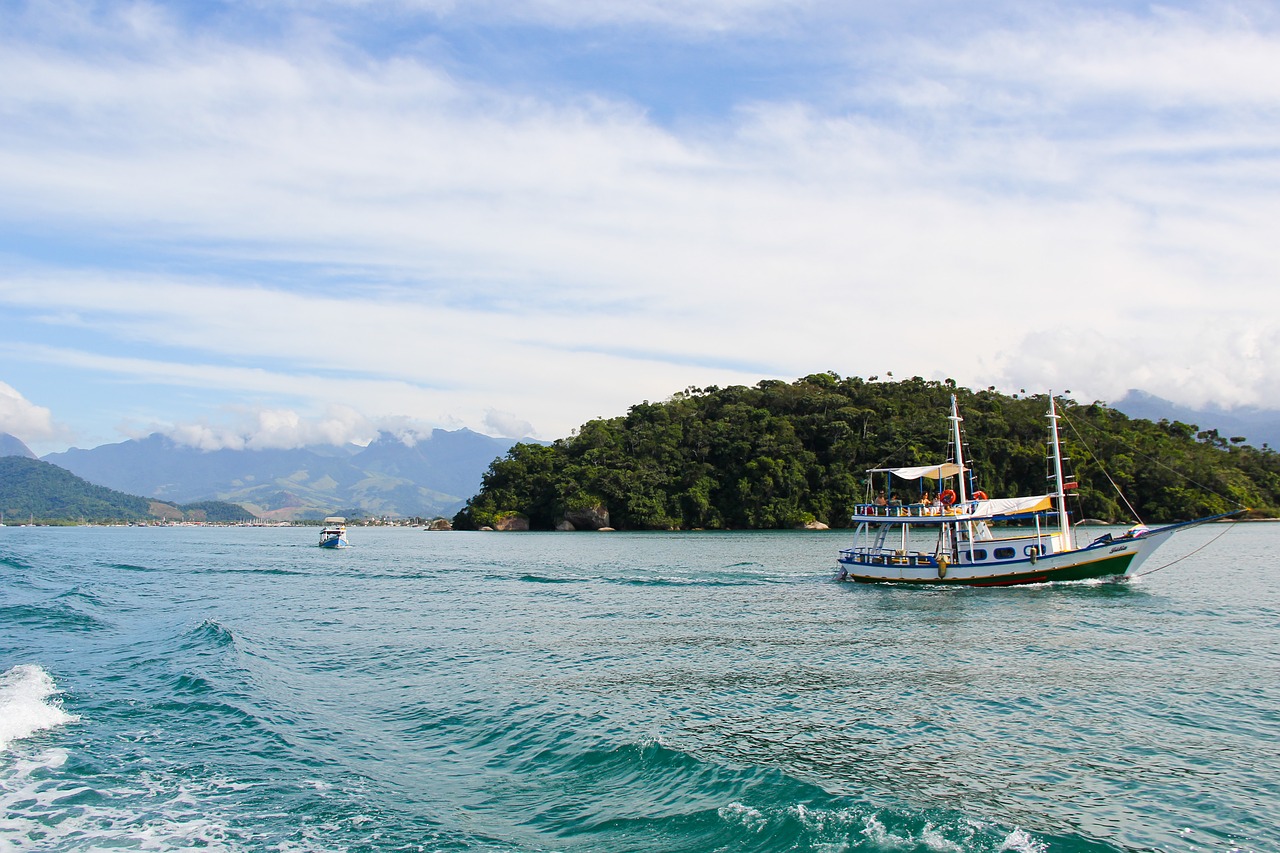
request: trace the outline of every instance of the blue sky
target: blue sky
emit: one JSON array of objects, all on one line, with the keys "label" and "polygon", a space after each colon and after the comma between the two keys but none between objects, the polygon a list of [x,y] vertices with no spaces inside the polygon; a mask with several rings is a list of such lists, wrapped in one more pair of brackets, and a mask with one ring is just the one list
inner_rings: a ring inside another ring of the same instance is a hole
[{"label": "blue sky", "polygon": [[1189,405],[1280,407],[1280,240],[1280,13],[1274,3],[949,2],[449,0],[181,3],[0,2],[0,425],[41,453],[163,431],[196,447],[261,447],[369,439],[377,431],[467,427],[491,434],[563,437],[584,421],[693,386],[742,384],[832,370],[844,375],[949,378],[969,386],[1065,391],[1080,399],[1116,399],[1134,387]]}]

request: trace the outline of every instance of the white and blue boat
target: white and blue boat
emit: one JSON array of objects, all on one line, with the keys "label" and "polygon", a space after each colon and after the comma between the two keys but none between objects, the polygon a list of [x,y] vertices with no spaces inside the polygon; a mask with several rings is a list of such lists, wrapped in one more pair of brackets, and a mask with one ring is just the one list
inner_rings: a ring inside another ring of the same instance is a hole
[{"label": "white and blue boat", "polygon": [[349,547],[349,543],[346,537],[345,517],[332,516],[324,519],[324,526],[320,535],[319,546],[323,548],[342,548]]},{"label": "white and blue boat", "polygon": [[837,579],[868,583],[885,582],[924,585],[1002,586],[1136,576],[1144,562],[1178,530],[1241,514],[1244,510],[1156,528],[1138,524],[1119,535],[1105,534],[1078,548],[1066,506],[1066,494],[1077,486],[1064,476],[1055,402],[1049,394],[1049,453],[1053,490],[1046,494],[1012,498],[991,498],[974,487],[965,461],[956,396],[951,396],[952,452],[948,461],[935,465],[871,469],[868,475],[910,481],[926,479],[942,486],[937,502],[902,504],[880,501],[856,505],[852,521],[856,524],[854,546],[839,552]]}]

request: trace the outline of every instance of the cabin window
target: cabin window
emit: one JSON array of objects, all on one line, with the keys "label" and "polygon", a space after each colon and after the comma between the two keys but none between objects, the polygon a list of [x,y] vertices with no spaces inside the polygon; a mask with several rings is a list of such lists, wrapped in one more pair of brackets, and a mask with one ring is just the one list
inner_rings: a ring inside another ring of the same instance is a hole
[{"label": "cabin window", "polygon": [[1003,547],[995,549],[994,553],[995,559],[1009,559],[1015,557],[1015,549],[1010,547]]},{"label": "cabin window", "polygon": [[983,561],[987,559],[987,553],[985,549],[974,549],[972,552],[972,561]]}]

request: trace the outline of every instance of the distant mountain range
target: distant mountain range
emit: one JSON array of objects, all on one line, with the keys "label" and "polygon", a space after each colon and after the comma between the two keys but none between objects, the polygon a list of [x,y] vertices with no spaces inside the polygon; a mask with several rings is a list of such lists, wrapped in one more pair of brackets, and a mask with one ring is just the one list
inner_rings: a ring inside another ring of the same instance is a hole
[{"label": "distant mountain range", "polygon": [[160,434],[86,450],[76,448],[44,456],[42,460],[59,466],[90,482],[135,495],[178,504],[215,500],[240,504],[261,518],[280,520],[314,519],[333,514],[417,517],[451,516],[480,488],[482,476],[493,460],[504,455],[518,440],[490,437],[464,429],[455,431],[437,430],[409,443],[387,432],[365,447],[324,445],[285,450],[228,450],[204,451],[179,444]]},{"label": "distant mountain range", "polygon": [[1261,448],[1264,444],[1274,449],[1280,449],[1280,411],[1246,407],[1229,410],[1215,408],[1195,409],[1177,404],[1137,389],[1131,389],[1121,399],[1107,404],[1112,408],[1130,417],[1155,421],[1166,420],[1194,424],[1202,430],[1216,429],[1224,439],[1242,435],[1250,445]]}]

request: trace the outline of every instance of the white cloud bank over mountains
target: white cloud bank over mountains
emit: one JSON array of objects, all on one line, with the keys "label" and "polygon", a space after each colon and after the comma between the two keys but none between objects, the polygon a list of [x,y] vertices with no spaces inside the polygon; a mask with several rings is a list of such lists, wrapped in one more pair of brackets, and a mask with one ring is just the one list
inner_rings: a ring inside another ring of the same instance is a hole
[{"label": "white cloud bank over mountains", "polygon": [[[1104,8],[1084,3],[991,6],[978,16],[941,2],[882,12],[830,3],[545,3],[405,3],[386,6],[386,31],[368,23],[364,4],[289,5],[274,14],[235,4],[213,22],[147,3],[20,7],[0,44],[0,220],[12,236],[0,244],[0,308],[14,319],[0,344],[9,395],[0,428],[36,441],[55,441],[53,417],[85,438],[162,423],[195,446],[276,446],[322,434],[358,438],[391,419],[557,438],[586,420],[693,385],[746,383],[823,371],[945,378],[980,387],[1073,389],[1077,397],[1112,399],[1134,386],[1184,404],[1280,406],[1280,247],[1271,234],[1280,210],[1280,20],[1268,4]],[[591,41],[661,62],[672,54],[689,63],[689,77],[627,88]],[[529,38],[506,72],[466,45],[516,28]],[[765,76],[791,68],[789,87],[754,87],[750,74],[722,82],[713,73],[718,56]],[[672,85],[716,91],[723,109],[684,107]],[[581,52],[569,70],[549,56],[568,42]]]},{"label": "white cloud bank over mountains", "polygon": [[6,432],[35,441],[49,440],[58,436],[59,431],[48,408],[35,405],[29,401],[19,391],[0,381],[0,432]]}]

